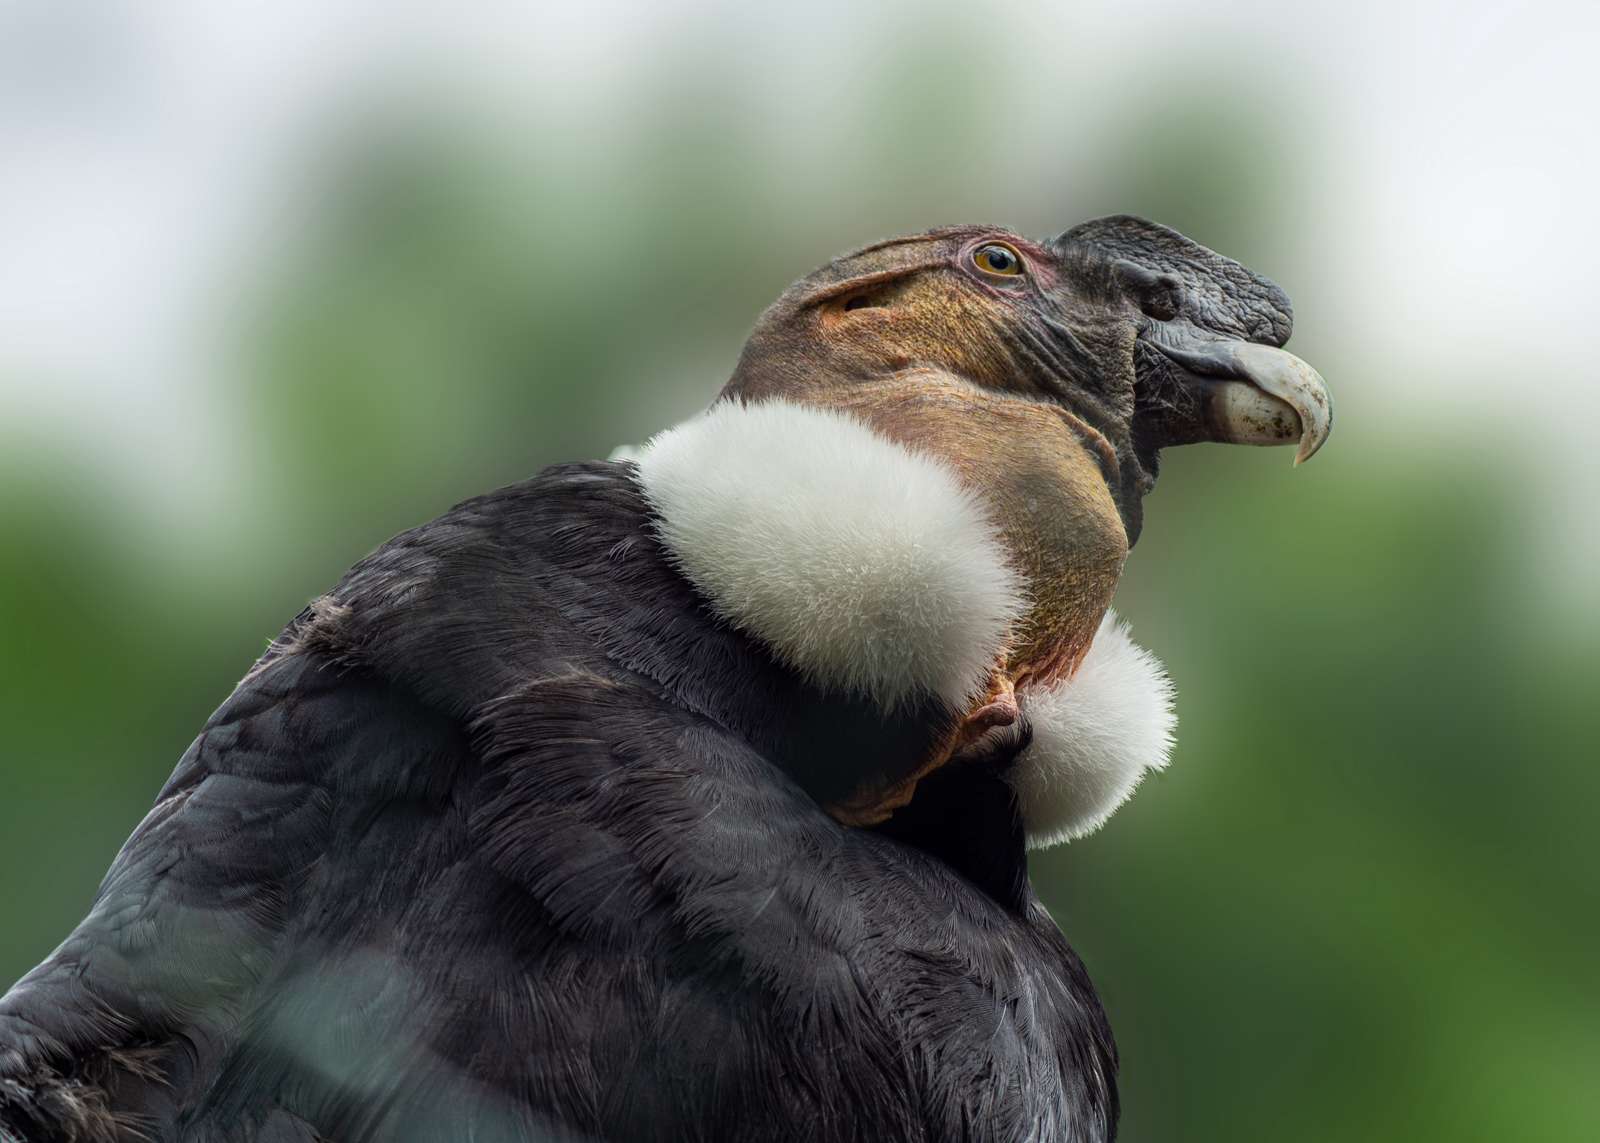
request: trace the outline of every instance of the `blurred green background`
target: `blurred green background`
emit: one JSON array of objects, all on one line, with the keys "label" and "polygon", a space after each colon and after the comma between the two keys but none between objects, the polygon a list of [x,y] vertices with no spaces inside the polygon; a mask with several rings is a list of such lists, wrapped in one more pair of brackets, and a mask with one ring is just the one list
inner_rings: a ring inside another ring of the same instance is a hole
[{"label": "blurred green background", "polygon": [[998,221],[1043,236],[1097,214],[1128,211],[1157,218],[1279,280],[1298,303],[1294,348],[1329,378],[1339,407],[1331,446],[1302,471],[1281,451],[1198,447],[1169,454],[1117,604],[1179,683],[1180,741],[1174,762],[1098,835],[1035,859],[1037,885],[1105,995],[1122,1052],[1125,1140],[1568,1140],[1600,1137],[1600,1058],[1597,644],[1594,334],[1584,316],[1592,223],[1587,8],[1205,5],[816,8],[783,16],[719,4],[488,16],[471,25],[419,6],[400,19],[302,6],[222,16],[39,4],[9,8],[0,42],[0,134],[12,158],[0,203],[0,678],[0,981],[18,977],[63,938],[195,730],[286,620],[384,538],[486,488],[642,438],[703,406],[730,370],[754,316],[790,280],[854,244],[952,221]]}]

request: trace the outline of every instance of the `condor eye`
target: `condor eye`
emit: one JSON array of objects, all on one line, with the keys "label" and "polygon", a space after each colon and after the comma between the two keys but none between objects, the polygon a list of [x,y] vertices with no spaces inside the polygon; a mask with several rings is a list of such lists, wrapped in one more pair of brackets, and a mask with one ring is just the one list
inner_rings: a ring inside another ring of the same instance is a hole
[{"label": "condor eye", "polygon": [[1022,274],[1022,264],[1020,256],[1013,250],[1007,246],[999,244],[988,244],[978,248],[973,255],[974,264],[981,270],[987,273],[1004,276],[1015,276]]}]

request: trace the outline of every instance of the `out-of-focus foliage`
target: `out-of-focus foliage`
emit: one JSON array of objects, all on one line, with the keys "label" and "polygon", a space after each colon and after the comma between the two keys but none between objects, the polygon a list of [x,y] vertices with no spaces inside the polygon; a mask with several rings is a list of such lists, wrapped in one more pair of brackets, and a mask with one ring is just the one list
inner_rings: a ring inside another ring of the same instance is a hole
[{"label": "out-of-focus foliage", "polygon": [[1529,599],[1528,468],[1498,433],[1405,446],[1363,408],[1362,393],[1407,379],[1370,375],[1364,332],[1319,321],[1315,269],[1296,264],[1296,125],[1245,87],[1146,91],[1130,102],[1125,129],[1088,153],[1031,140],[1033,173],[1060,168],[1080,198],[995,177],[1007,94],[964,63],[966,40],[931,33],[887,57],[842,135],[848,174],[822,202],[787,186],[763,124],[694,67],[640,78],[637,112],[603,150],[552,127],[515,140],[475,131],[448,112],[347,125],[329,133],[305,228],[256,268],[226,334],[239,369],[215,382],[249,451],[250,473],[219,534],[175,552],[84,459],[0,424],[0,788],[0,979],[20,975],[65,935],[189,738],[282,623],[376,543],[460,499],[558,460],[601,455],[691,412],[716,392],[757,312],[791,279],[850,244],[947,221],[992,217],[1042,233],[1116,209],[1149,213],[1281,280],[1302,305],[1295,348],[1325,371],[1340,401],[1333,442],[1309,467],[1291,472],[1286,453],[1209,447],[1170,453],[1118,603],[1140,638],[1166,658],[1181,690],[1177,760],[1098,836],[1035,859],[1036,882],[1104,993],[1122,1049],[1127,1140],[1567,1140],[1600,1134],[1600,1006],[1592,952],[1600,943],[1600,869],[1593,854],[1600,668],[1583,641],[1592,613],[1558,625]]}]

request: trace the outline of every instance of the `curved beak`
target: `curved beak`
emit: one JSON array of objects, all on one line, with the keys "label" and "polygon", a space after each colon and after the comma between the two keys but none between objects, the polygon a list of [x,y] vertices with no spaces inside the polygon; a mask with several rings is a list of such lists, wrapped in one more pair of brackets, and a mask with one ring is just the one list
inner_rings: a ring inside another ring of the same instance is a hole
[{"label": "curved beak", "polygon": [[1207,334],[1186,323],[1180,326],[1166,325],[1147,339],[1151,345],[1198,380],[1198,398],[1213,440],[1239,444],[1276,445],[1299,441],[1293,464],[1298,465],[1316,453],[1330,436],[1332,420],[1331,395],[1318,371],[1296,356],[1276,346]]}]

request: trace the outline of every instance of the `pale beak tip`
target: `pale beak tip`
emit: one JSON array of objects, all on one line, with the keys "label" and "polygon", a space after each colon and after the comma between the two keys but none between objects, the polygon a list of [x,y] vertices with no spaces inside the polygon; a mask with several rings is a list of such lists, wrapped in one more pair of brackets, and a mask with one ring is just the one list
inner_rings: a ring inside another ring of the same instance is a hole
[{"label": "pale beak tip", "polygon": [[1308,434],[1302,437],[1293,459],[1293,467],[1297,467],[1309,460],[1319,451],[1327,439],[1328,433],[1324,431],[1319,433]]}]

